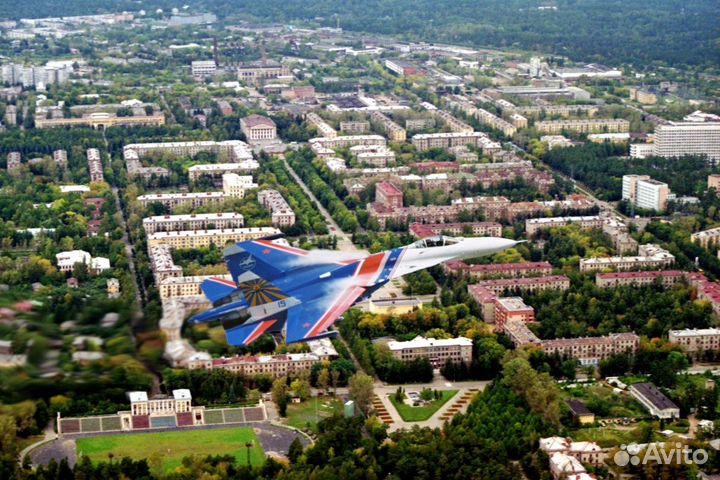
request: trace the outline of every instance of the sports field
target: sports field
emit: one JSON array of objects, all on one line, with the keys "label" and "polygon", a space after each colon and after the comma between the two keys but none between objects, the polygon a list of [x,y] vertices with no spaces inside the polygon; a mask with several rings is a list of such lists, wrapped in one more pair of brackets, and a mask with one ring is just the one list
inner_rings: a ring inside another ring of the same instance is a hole
[{"label": "sports field", "polygon": [[247,452],[246,443],[252,442],[253,446],[250,450],[250,463],[259,466],[264,460],[264,453],[254,432],[250,427],[234,428],[195,430],[133,434],[119,434],[103,436],[80,438],[76,440],[77,456],[87,455],[93,461],[107,461],[111,453],[116,460],[126,457],[137,459],[147,458],[156,453],[161,456],[165,470],[171,470],[180,465],[182,458],[193,454],[200,455],[217,455],[226,454],[233,455],[241,465],[247,463]]}]

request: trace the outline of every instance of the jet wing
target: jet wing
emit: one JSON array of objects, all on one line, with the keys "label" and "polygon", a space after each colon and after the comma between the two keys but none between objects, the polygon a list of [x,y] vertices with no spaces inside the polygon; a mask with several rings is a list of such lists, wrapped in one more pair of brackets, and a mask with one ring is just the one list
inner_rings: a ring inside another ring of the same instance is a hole
[{"label": "jet wing", "polygon": [[292,343],[306,341],[325,336],[325,331],[365,292],[366,288],[355,285],[351,285],[338,293],[338,291],[332,291],[288,309],[286,325],[286,343]]}]

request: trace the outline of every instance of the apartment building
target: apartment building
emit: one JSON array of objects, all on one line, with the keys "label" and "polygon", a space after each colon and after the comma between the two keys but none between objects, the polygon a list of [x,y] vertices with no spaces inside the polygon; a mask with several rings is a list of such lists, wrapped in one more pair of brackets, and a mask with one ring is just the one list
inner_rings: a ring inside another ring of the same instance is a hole
[{"label": "apartment building", "polygon": [[[491,127],[492,128],[502,131],[505,136],[513,136],[519,127],[484,109],[480,108],[474,108],[471,114],[482,123]],[[523,117],[519,114],[513,114],[519,117]],[[527,127],[527,119],[525,119],[525,124]]]},{"label": "apartment building", "polygon": [[405,130],[423,130],[429,128],[434,128],[435,123],[433,118],[422,118],[418,119],[407,119],[405,122]]},{"label": "apartment building", "polygon": [[717,190],[718,191],[720,191],[720,174],[712,174],[708,176],[707,181],[707,187],[708,189],[713,188]]},{"label": "apartment building", "polygon": [[528,126],[528,119],[524,116],[518,113],[514,113],[510,115],[510,120],[513,126],[519,129],[522,128],[527,128]]},{"label": "apartment building", "polygon": [[694,233],[691,236],[691,242],[696,243],[707,249],[710,245],[717,246],[719,242],[720,236],[720,227],[716,227],[714,228]]},{"label": "apartment building", "polygon": [[350,153],[356,157],[357,161],[361,164],[367,164],[379,167],[385,167],[390,163],[395,162],[396,157],[394,152],[390,149],[384,146],[374,146],[359,145],[350,147]]},{"label": "apartment building", "polygon": [[222,248],[227,244],[262,238],[267,236],[274,235],[281,233],[276,227],[251,227],[249,228],[235,228],[203,230],[159,231],[148,235],[147,240],[148,248],[164,244],[178,249],[201,248],[208,247],[212,244]]},{"label": "apartment building", "polygon": [[208,177],[214,180],[220,180],[225,173],[245,173],[254,171],[259,168],[259,163],[254,160],[245,160],[238,163],[218,163],[194,165],[188,168],[188,177],[191,182],[197,181],[203,177]]},{"label": "apartment building", "polygon": [[252,115],[240,119],[240,123],[241,129],[248,141],[251,142],[271,140],[275,140],[277,137],[276,125],[270,118],[258,115]]},{"label": "apartment building", "polygon": [[466,235],[500,237],[502,236],[502,225],[496,222],[466,222],[462,223],[438,223],[428,224],[414,223],[410,225],[409,232],[418,238],[424,238],[443,234],[447,234],[453,236],[462,236]]},{"label": "apartment building", "polygon": [[462,261],[452,261],[443,263],[443,268],[449,273],[459,274],[481,279],[490,278],[510,277],[515,278],[533,276],[549,276],[552,271],[552,265],[547,262],[525,262],[519,263],[487,264],[469,265]]},{"label": "apartment building", "polygon": [[238,80],[244,81],[249,84],[257,84],[269,79],[274,79],[278,77],[287,76],[291,75],[288,67],[277,62],[270,61],[266,61],[251,63],[245,63],[238,66],[236,71]]},{"label": "apartment building", "polygon": [[535,122],[535,127],[540,133],[551,134],[560,134],[564,131],[570,131],[578,133],[618,133],[629,132],[630,122],[623,119],[568,119],[566,120],[556,120]]},{"label": "apartment building", "polygon": [[651,268],[658,268],[670,266],[675,262],[675,257],[666,250],[654,244],[647,244],[639,247],[637,256],[623,256],[603,257],[585,258],[581,259],[579,267],[581,272],[601,271],[607,269],[611,269],[619,271],[636,270]]},{"label": "apartment building", "polygon": [[68,160],[67,151],[63,149],[53,151],[53,159],[58,167],[63,169],[67,168]]},{"label": "apartment building", "polygon": [[579,225],[581,229],[586,230],[597,228],[602,228],[604,222],[602,218],[598,216],[573,216],[569,217],[558,217],[538,218],[526,219],[525,224],[526,234],[530,237],[540,230],[568,225],[572,224]]},{"label": "apartment building", "polygon": [[546,340],[542,341],[542,348],[547,354],[552,355],[556,354],[562,357],[576,358],[582,365],[597,365],[602,360],[614,355],[625,353],[635,353],[639,346],[639,336],[633,333],[630,332],[626,333],[616,333],[605,336],[595,337],[588,337]]},{"label": "apartment building", "polygon": [[439,368],[445,364],[448,359],[456,363],[462,362],[469,365],[472,360],[473,345],[471,340],[464,337],[460,337],[449,339],[442,339],[426,338],[421,336],[417,336],[412,340],[403,342],[392,340],[387,344],[394,358],[404,362],[408,362],[420,358],[427,358],[435,368]]},{"label": "apartment building", "polygon": [[147,248],[155,282],[158,286],[164,279],[172,277],[181,277],[183,273],[182,267],[175,264],[173,260],[170,245],[165,244],[162,244]]},{"label": "apartment building", "polygon": [[227,173],[222,175],[223,192],[227,197],[244,198],[246,190],[258,188],[258,185],[253,182],[253,177],[250,175],[243,175],[243,176],[233,173]]},{"label": "apartment building", "polygon": [[501,294],[510,291],[514,291],[533,292],[545,290],[567,290],[570,286],[570,280],[567,276],[561,275],[546,275],[548,276],[530,277],[524,277],[508,279],[491,279],[481,280],[476,284],[468,286],[469,293],[473,295],[473,287],[483,287],[497,294]]},{"label": "apartment building", "polygon": [[296,354],[248,356],[223,357],[214,359],[190,360],[187,364],[187,369],[223,369],[236,374],[240,374],[250,377],[261,375],[268,375],[274,378],[297,375],[303,373],[309,373],[314,365],[321,361],[320,357],[311,353],[300,353]]},{"label": "apartment building", "polygon": [[6,161],[7,171],[9,172],[14,171],[20,168],[22,162],[21,160],[21,156],[20,152],[10,152],[7,154]]},{"label": "apartment building", "polygon": [[147,194],[138,196],[137,200],[144,208],[154,203],[159,203],[171,209],[175,208],[180,205],[189,204],[192,208],[196,208],[210,204],[221,203],[229,198],[223,191],[212,191],[208,192],[179,193]]},{"label": "apartment building", "polygon": [[474,131],[473,127],[446,111],[438,109],[433,112],[435,116],[441,120],[452,132],[459,133],[471,133]]},{"label": "apartment building", "polygon": [[193,230],[228,229],[240,228],[244,226],[244,218],[242,214],[231,212],[225,213],[188,214],[180,215],[167,215],[147,217],[143,219],[143,228],[147,234],[152,234],[157,232],[170,231]]},{"label": "apartment building", "polygon": [[645,286],[652,285],[659,281],[664,287],[669,287],[687,278],[687,272],[672,270],[667,270],[663,271],[618,272],[596,273],[596,285],[601,288],[612,288],[620,286]]},{"label": "apartment building", "polygon": [[512,322],[521,322],[527,324],[535,321],[535,312],[533,307],[525,304],[521,297],[500,297],[495,299],[494,316],[495,327],[497,331],[503,331],[505,323]]},{"label": "apartment building", "polygon": [[167,277],[158,284],[159,295],[162,300],[181,297],[193,297],[202,296],[203,293],[200,287],[203,282],[211,278],[220,278],[225,280],[232,281],[231,275],[217,275],[209,276],[187,276]]},{"label": "apartment building", "polygon": [[516,108],[516,112],[528,116],[538,117],[543,114],[550,116],[556,116],[569,117],[573,115],[582,115],[591,117],[599,111],[598,107],[593,105],[559,105],[547,104],[549,105],[531,106],[521,106]]},{"label": "apartment building", "polygon": [[306,114],[305,119],[309,124],[315,127],[322,136],[326,138],[333,138],[337,137],[337,131],[331,126],[321,117],[317,113],[311,112]]},{"label": "apartment building", "polygon": [[364,134],[370,130],[370,123],[366,121],[340,121],[340,131],[344,133],[355,134]]},{"label": "apartment building", "polygon": [[623,183],[622,198],[640,208],[664,211],[667,205],[668,198],[670,197],[670,192],[668,184],[651,179],[648,175],[623,175]]},{"label": "apartment building", "polygon": [[407,140],[407,131],[382,112],[376,111],[371,113],[370,117],[372,121],[377,123],[384,132],[390,141],[403,142]]},{"label": "apartment building", "polygon": [[720,328],[706,328],[702,329],[693,329],[671,330],[668,333],[668,341],[682,347],[684,351],[693,354],[697,354],[706,351],[716,351],[720,350]]},{"label": "apartment building", "polygon": [[376,203],[389,208],[403,208],[403,194],[401,190],[392,183],[384,181],[376,184]]},{"label": "apartment building", "polygon": [[279,227],[289,227],[294,225],[296,220],[295,213],[279,192],[273,189],[267,189],[258,192],[258,202],[271,212],[272,224]]},{"label": "apartment building", "polygon": [[89,173],[91,182],[103,182],[104,179],[103,167],[99,149],[94,148],[89,148],[86,152]]},{"label": "apartment building", "polygon": [[94,128],[107,128],[117,126],[133,126],[140,125],[161,126],[165,124],[165,116],[161,113],[150,115],[141,115],[125,116],[119,117],[113,114],[100,112],[94,113],[78,118],[43,118],[39,116],[35,117],[35,128],[73,127],[82,126]]},{"label": "apartment building", "polygon": [[327,149],[331,149],[356,146],[358,145],[381,146],[386,146],[387,143],[385,138],[379,135],[349,135],[345,136],[338,136],[333,138],[323,137],[319,137],[311,139],[307,142],[312,146],[314,144]]},{"label": "apartment building", "polygon": [[198,61],[191,61],[191,73],[193,77],[200,78],[210,77],[214,76],[217,72],[217,63],[213,60],[202,60]]},{"label": "apartment building", "polygon": [[720,161],[720,121],[708,121],[696,122],[670,122],[664,125],[657,125],[655,129],[654,150],[654,155],[665,157],[677,157],[685,155],[706,155],[709,160]]},{"label": "apartment building", "polygon": [[447,149],[451,147],[467,145],[471,145],[475,147],[482,147],[487,138],[487,134],[480,132],[461,133],[457,132],[451,132],[447,133],[421,134],[414,135],[411,140],[412,143],[418,151],[425,151],[434,148],[442,148]]}]

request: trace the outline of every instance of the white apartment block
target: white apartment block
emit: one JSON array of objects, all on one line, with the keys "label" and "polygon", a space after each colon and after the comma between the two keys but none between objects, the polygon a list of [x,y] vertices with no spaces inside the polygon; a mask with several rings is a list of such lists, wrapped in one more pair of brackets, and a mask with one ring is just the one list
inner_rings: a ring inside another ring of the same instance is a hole
[{"label": "white apartment block", "polygon": [[57,166],[61,168],[66,168],[68,163],[67,151],[63,149],[53,151],[53,159]]},{"label": "white apartment block", "polygon": [[198,61],[191,61],[191,73],[193,77],[200,77],[198,78],[214,76],[217,72],[217,63],[213,60],[202,60]]},{"label": "white apartment block", "polygon": [[276,227],[252,227],[248,228],[236,228],[204,230],[160,231],[150,234],[147,238],[148,249],[163,244],[179,249],[200,248],[207,247],[213,244],[217,246],[222,247],[229,243],[234,243],[249,240],[257,239],[281,233]]},{"label": "white apartment block", "polygon": [[89,173],[91,182],[103,182],[104,180],[103,167],[99,150],[95,148],[89,148],[86,152]]},{"label": "white apartment block", "polygon": [[257,184],[253,183],[253,178],[251,175],[243,176],[233,173],[227,173],[222,175],[223,189],[224,194],[230,197],[240,198],[244,198],[246,191],[250,189],[258,188]]},{"label": "white apartment block", "polygon": [[242,173],[254,171],[259,168],[259,163],[255,160],[244,160],[238,163],[218,163],[194,165],[188,168],[188,177],[190,181],[196,181],[205,176],[215,179],[220,179],[225,173]]},{"label": "white apartment block", "polygon": [[670,193],[668,184],[651,179],[648,175],[623,175],[623,183],[622,198],[641,208],[659,211],[665,210]]},{"label": "white apartment block", "polygon": [[640,143],[636,144],[630,144],[630,157],[635,158],[640,158],[640,159],[649,157],[655,155],[655,148],[654,144],[650,143]]},{"label": "white apartment block", "polygon": [[240,228],[244,226],[244,218],[242,214],[231,212],[225,213],[190,214],[180,215],[167,215],[147,217],[143,219],[143,228],[147,234],[163,231],[196,230],[221,229],[229,229]]},{"label": "white apartment block", "polygon": [[281,227],[288,227],[294,225],[296,220],[294,212],[286,201],[279,192],[273,189],[267,189],[258,192],[258,202],[261,204],[271,212],[272,224]]},{"label": "white apartment block", "polygon": [[553,134],[559,134],[565,131],[570,131],[578,133],[620,133],[629,132],[630,122],[623,119],[571,119],[569,120],[556,120],[535,122],[535,127],[540,133]]},{"label": "white apartment block", "polygon": [[324,137],[329,138],[333,138],[337,137],[337,131],[316,113],[310,112],[305,116],[305,120],[316,128],[319,133]]},{"label": "white apartment block", "polygon": [[525,223],[525,227],[527,235],[530,236],[534,235],[538,230],[574,224],[579,225],[581,229],[586,230],[597,228],[602,228],[604,222],[602,218],[598,216],[574,216],[572,217],[558,217],[540,218],[526,219]]},{"label": "white apartment block", "polygon": [[418,358],[425,357],[429,360],[434,367],[440,367],[448,360],[458,363],[461,362],[468,364],[472,361],[472,353],[473,345],[470,339],[463,337],[459,337],[451,339],[443,339],[425,338],[421,336],[417,336],[412,340],[404,342],[395,341],[395,340],[388,342],[388,346],[392,354],[398,360],[406,362],[414,360]]},{"label": "white apartment block", "polygon": [[674,157],[686,155],[705,155],[711,160],[716,161],[720,160],[720,121],[707,121],[705,122],[670,122],[665,125],[659,125],[655,127],[654,155],[666,157]]},{"label": "white apartment block", "polygon": [[356,156],[359,163],[372,165],[376,167],[385,167],[390,162],[394,162],[396,157],[394,152],[390,149],[384,146],[373,146],[359,145],[357,146],[350,147],[350,153]]},{"label": "white apartment block", "polygon": [[159,203],[171,209],[181,205],[187,204],[194,208],[217,203],[221,203],[229,198],[223,191],[213,191],[209,192],[179,193],[149,194],[138,196],[137,200],[144,208],[154,203]]},{"label": "white apartment block", "polygon": [[624,271],[637,270],[649,268],[660,268],[672,265],[675,261],[675,257],[667,251],[656,245],[652,244],[647,244],[639,247],[638,256],[624,256],[604,257],[584,258],[580,260],[580,272],[602,271],[608,269],[618,271]]},{"label": "white apartment block", "polygon": [[714,351],[720,350],[720,328],[706,328],[704,329],[694,329],[672,330],[668,331],[668,338],[669,342],[676,344],[682,347],[685,352],[694,353],[713,350]]},{"label": "white apartment block", "polygon": [[344,133],[357,134],[363,134],[369,131],[370,127],[369,122],[365,121],[340,121],[340,131]]}]

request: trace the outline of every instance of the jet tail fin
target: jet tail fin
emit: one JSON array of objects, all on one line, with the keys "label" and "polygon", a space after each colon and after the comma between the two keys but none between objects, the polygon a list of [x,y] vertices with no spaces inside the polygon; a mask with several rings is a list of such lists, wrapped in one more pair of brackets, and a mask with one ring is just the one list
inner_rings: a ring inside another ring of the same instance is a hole
[{"label": "jet tail fin", "polygon": [[231,280],[213,277],[202,282],[200,288],[211,303],[215,304],[232,293],[237,289],[237,285]]},{"label": "jet tail fin", "polygon": [[226,337],[229,344],[237,346],[245,346],[255,341],[264,333],[277,330],[273,327],[280,321],[276,319],[264,319],[256,322],[246,323],[235,327],[229,328],[226,327]]}]

